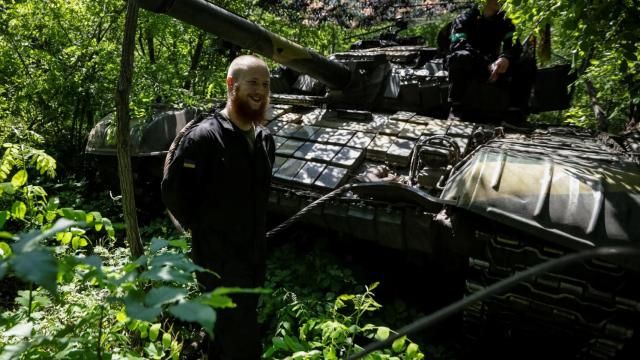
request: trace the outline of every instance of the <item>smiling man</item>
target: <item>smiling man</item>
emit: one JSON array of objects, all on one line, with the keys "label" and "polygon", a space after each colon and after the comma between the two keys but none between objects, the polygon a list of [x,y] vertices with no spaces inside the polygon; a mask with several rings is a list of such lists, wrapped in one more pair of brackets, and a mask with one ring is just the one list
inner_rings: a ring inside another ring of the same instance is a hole
[{"label": "smiling man", "polygon": [[[198,279],[204,291],[210,291],[219,286],[251,288],[262,286],[265,268],[265,226],[266,208],[275,150],[273,137],[263,125],[270,94],[269,72],[265,63],[257,57],[246,55],[235,59],[229,67],[226,80],[228,95],[227,103],[224,109],[203,120],[182,138],[162,182],[163,200],[171,212],[192,233],[192,257],[195,263],[220,275],[220,278],[200,273]],[[213,342],[210,347],[209,359],[259,359],[261,351],[256,313],[257,295],[244,294],[232,296],[237,307],[218,311]]]}]

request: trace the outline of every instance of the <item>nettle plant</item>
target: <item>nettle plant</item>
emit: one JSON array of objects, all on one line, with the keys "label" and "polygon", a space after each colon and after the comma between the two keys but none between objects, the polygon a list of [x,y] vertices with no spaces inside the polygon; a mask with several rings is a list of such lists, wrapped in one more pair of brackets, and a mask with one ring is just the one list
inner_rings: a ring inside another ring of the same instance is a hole
[{"label": "nettle plant", "polygon": [[[301,257],[292,246],[284,246],[281,250],[273,254],[267,262],[267,287],[274,289],[272,294],[261,297],[261,320],[272,335],[267,339],[271,344],[266,347],[263,357],[271,359],[334,359],[345,358],[362,350],[362,345],[376,340],[385,340],[394,332],[389,327],[372,324],[374,316],[382,307],[374,298],[373,290],[377,287],[378,282],[359,291],[360,287],[351,270],[341,266],[326,253],[322,252],[317,248]],[[366,359],[421,359],[425,356],[420,350],[418,345],[403,336],[392,344],[391,348],[367,355]],[[296,274],[310,274],[306,277],[301,277]],[[312,288],[309,283],[316,284]]]},{"label": "nettle plant", "polygon": [[0,212],[0,237],[0,286],[11,285],[25,289],[15,292],[15,309],[0,309],[0,358],[60,358],[71,359],[134,358],[138,357],[178,359],[182,349],[181,326],[175,327],[176,320],[196,323],[212,337],[217,310],[235,306],[229,295],[236,293],[261,293],[262,289],[218,288],[204,295],[198,292],[194,272],[208,271],[193,263],[187,255],[189,247],[185,239],[152,238],[145,254],[132,261],[124,248],[106,248],[91,239],[96,235],[114,236],[112,223],[98,213],[59,207],[59,201],[48,199],[44,188],[28,183],[29,172],[52,178],[55,174],[55,160],[41,151],[23,145],[5,144],[6,150],[0,166],[2,180],[11,180],[1,183],[0,205],[11,208]]},{"label": "nettle plant", "polygon": [[[289,315],[293,313],[297,327],[296,329],[291,322],[282,322],[272,340],[272,344],[266,351],[263,357],[270,358],[303,359],[333,359],[346,358],[364,349],[357,343],[364,341],[385,341],[393,331],[387,327],[374,325],[369,323],[363,324],[363,318],[370,313],[379,310],[382,306],[374,300],[373,291],[379,283],[375,283],[370,286],[366,286],[363,294],[342,294],[331,300],[327,300],[327,311],[320,314],[307,308],[305,301],[299,300],[295,294],[285,291],[284,298],[289,300],[288,304],[281,310]],[[423,359],[424,356],[417,345],[404,336],[393,342],[391,349],[387,349],[368,355],[366,359]]]}]

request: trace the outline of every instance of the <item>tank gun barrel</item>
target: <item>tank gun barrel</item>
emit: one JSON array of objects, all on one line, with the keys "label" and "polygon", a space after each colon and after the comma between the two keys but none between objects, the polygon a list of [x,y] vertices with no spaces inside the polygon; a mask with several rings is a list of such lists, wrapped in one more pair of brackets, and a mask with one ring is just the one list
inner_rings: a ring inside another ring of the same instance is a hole
[{"label": "tank gun barrel", "polygon": [[260,26],[204,0],[138,0],[140,6],[144,9],[158,13],[163,13],[204,30],[241,47],[251,50],[299,72],[307,74],[327,85],[331,89],[340,90],[346,88],[350,81],[351,73],[348,68],[340,63],[326,58],[315,52],[286,39],[267,30]]}]

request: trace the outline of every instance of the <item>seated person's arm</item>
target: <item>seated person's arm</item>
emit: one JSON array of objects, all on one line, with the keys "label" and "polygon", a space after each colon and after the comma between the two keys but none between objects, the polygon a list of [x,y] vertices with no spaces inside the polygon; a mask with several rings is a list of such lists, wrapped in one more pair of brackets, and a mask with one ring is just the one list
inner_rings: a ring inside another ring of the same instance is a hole
[{"label": "seated person's arm", "polygon": [[513,38],[515,27],[510,20],[506,19],[504,21],[504,28],[502,42],[502,51],[498,58],[489,67],[490,75],[489,82],[493,82],[496,81],[499,75],[505,73],[508,69],[511,62],[519,58],[519,52],[515,48],[513,44]]},{"label": "seated person's arm", "polygon": [[474,20],[479,14],[478,9],[471,9],[458,16],[452,23],[450,52],[453,52],[461,50],[472,50],[468,37],[473,25]]}]

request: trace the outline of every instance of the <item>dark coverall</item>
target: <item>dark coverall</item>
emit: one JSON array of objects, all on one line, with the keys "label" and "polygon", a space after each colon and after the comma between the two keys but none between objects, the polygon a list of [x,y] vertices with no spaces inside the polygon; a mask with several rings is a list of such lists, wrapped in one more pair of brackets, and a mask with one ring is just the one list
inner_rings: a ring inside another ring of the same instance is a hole
[{"label": "dark coverall", "polygon": [[513,36],[515,28],[510,19],[506,18],[504,12],[500,12],[489,18],[483,16],[477,7],[475,7],[458,16],[453,22],[451,32],[451,38],[450,53],[447,58],[450,85],[449,92],[449,100],[454,107],[462,105],[465,94],[472,80],[486,82],[490,77],[489,65],[501,56],[510,61],[506,73],[499,76],[497,82],[502,82],[511,77],[511,82],[509,86],[510,106],[518,108],[525,112],[528,110],[528,101],[536,70],[534,60],[521,57],[521,46],[513,46]]},{"label": "dark coverall", "polygon": [[[198,279],[205,291],[210,291],[219,286],[251,288],[262,286],[265,272],[265,233],[266,209],[270,185],[272,165],[275,157],[274,139],[267,129],[256,125],[255,138],[252,148],[245,134],[230,121],[218,112],[201,122],[181,140],[162,184],[162,195],[164,203],[180,223],[192,231],[192,258],[195,263],[220,275],[220,279],[208,274],[198,273]],[[214,334],[214,341],[210,347],[210,358],[231,359],[260,359],[261,351],[256,311],[257,295],[242,294],[233,296],[237,308],[218,310]]]}]

